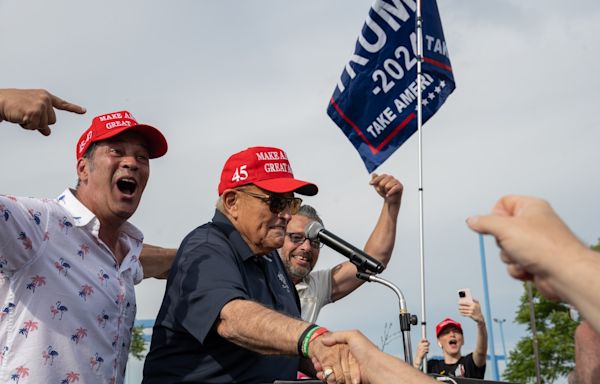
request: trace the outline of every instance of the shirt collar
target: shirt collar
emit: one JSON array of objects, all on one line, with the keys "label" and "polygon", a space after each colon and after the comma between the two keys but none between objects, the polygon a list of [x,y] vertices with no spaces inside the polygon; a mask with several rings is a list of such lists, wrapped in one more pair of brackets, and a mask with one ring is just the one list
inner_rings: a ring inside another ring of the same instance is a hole
[{"label": "shirt collar", "polygon": [[[83,227],[92,224],[95,232],[97,232],[100,224],[96,216],[76,197],[71,189],[67,188],[57,199],[58,204],[62,206],[72,217],[74,222],[73,224],[78,227]],[[125,222],[121,227],[121,232],[123,232],[134,239],[143,242],[143,235],[140,230],[129,222]]]},{"label": "shirt collar", "polygon": [[237,252],[241,257],[245,261],[255,255],[248,245],[244,240],[241,235],[236,229],[231,222],[223,213],[218,210],[215,210],[215,214],[212,220],[213,224],[219,228],[219,230],[225,234]]},{"label": "shirt collar", "polygon": [[306,289],[308,288],[308,284],[305,279],[304,279],[299,282],[300,283],[295,284],[296,289],[297,291],[301,291]]}]

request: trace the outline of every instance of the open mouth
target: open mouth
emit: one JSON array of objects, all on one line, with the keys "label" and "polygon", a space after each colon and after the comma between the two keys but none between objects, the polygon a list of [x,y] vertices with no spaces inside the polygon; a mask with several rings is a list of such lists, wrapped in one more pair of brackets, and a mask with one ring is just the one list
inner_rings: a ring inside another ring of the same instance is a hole
[{"label": "open mouth", "polygon": [[451,346],[457,345],[457,340],[450,340],[449,343],[449,345],[453,345]]},{"label": "open mouth", "polygon": [[310,265],[311,261],[311,258],[301,255],[295,254],[297,255],[293,255],[294,260],[295,259],[302,264]]},{"label": "open mouth", "polygon": [[122,178],[117,181],[117,187],[122,193],[126,194],[131,195],[136,191],[137,187],[137,181],[132,178]]}]

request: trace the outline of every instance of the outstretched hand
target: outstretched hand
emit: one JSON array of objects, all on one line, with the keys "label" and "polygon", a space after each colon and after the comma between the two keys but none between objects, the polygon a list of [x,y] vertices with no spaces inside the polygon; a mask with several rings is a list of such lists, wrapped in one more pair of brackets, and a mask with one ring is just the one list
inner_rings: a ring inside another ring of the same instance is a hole
[{"label": "outstretched hand", "polygon": [[52,94],[45,90],[0,89],[0,121],[4,120],[21,125],[24,129],[37,130],[45,136],[49,136],[52,130],[48,127],[56,122],[56,116],[54,108],[80,114],[86,113],[86,109],[78,105],[66,101]]},{"label": "outstretched hand", "polygon": [[468,226],[475,231],[484,234],[491,234],[496,237],[497,243],[501,249],[501,260],[507,264],[507,269],[510,275],[521,280],[533,280],[542,294],[550,299],[562,298],[560,293],[553,284],[551,276],[561,272],[560,270],[571,262],[571,257],[587,250],[557,215],[546,201],[538,198],[519,196],[505,196],[498,201],[489,215],[470,217],[467,221]]}]

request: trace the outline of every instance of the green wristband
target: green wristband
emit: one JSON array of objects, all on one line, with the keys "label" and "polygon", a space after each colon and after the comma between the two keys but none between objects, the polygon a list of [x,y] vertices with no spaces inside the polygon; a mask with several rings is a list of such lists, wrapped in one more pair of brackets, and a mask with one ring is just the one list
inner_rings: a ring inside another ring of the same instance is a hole
[{"label": "green wristband", "polygon": [[307,358],[309,358],[309,342],[313,334],[320,328],[322,328],[318,326],[314,327],[308,331],[303,340],[302,345],[302,355]]},{"label": "green wristband", "polygon": [[306,357],[303,352],[303,348],[304,342],[306,336],[311,330],[319,328],[319,326],[315,324],[311,324],[303,331],[298,340],[297,348],[298,352],[299,355],[302,356]]}]

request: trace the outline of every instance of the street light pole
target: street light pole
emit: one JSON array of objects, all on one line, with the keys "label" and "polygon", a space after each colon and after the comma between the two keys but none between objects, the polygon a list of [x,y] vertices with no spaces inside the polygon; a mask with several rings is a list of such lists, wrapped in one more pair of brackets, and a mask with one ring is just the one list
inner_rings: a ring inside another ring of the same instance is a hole
[{"label": "street light pole", "polygon": [[483,235],[479,234],[479,238],[482,274],[483,286],[484,292],[485,314],[486,326],[488,330],[488,339],[490,354],[490,360],[492,371],[492,378],[497,381],[499,381],[498,364],[496,357],[494,341],[492,318],[491,313],[491,307],[489,297],[485,252]]},{"label": "street light pole", "polygon": [[503,351],[504,356],[505,366],[506,368],[507,362],[507,355],[505,346],[505,342],[503,330],[503,323],[507,320],[505,319],[500,319],[494,318],[493,321],[499,324],[500,333]]}]

